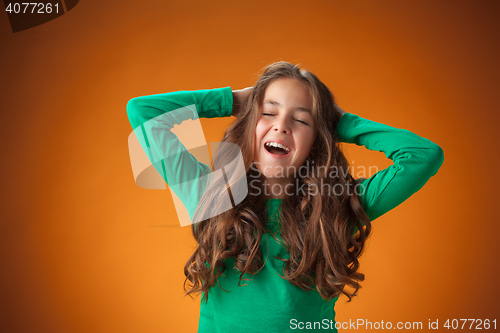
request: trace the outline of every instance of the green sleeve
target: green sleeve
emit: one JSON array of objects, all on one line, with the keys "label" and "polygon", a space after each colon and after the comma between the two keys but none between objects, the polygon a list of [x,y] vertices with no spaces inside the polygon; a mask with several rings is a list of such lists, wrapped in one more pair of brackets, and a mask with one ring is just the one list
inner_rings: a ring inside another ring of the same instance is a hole
[{"label": "green sleeve", "polygon": [[194,104],[197,110],[199,118],[229,117],[232,113],[233,99],[231,87],[226,87],[222,88],[210,89],[191,91],[178,91],[132,98],[127,105],[127,112],[129,120],[134,130],[148,121],[165,113]]},{"label": "green sleeve", "polygon": [[222,117],[229,117],[232,113],[233,99],[231,87],[191,91],[179,91],[131,98],[127,104],[127,114],[131,125],[148,158],[165,181],[187,208],[190,218],[192,219],[205,188],[206,184],[198,180],[209,176],[211,170],[209,166],[198,161],[185,147],[171,130],[176,124],[180,124],[184,121],[190,119]]},{"label": "green sleeve", "polygon": [[376,173],[367,179],[362,178],[355,180],[360,186],[360,198],[363,208],[372,221],[399,205],[423,187],[426,182],[437,173],[444,160],[443,150],[440,146],[407,130],[393,127],[372,121],[350,113],[345,113],[341,118],[336,129],[339,139],[343,142],[364,146],[370,150],[383,152],[385,156],[393,161],[393,165]]}]

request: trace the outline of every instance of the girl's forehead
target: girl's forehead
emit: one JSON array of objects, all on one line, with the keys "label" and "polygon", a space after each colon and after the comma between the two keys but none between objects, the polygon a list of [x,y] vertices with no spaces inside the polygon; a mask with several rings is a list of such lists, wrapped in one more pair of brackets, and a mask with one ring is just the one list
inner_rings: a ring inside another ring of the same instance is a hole
[{"label": "girl's forehead", "polygon": [[282,78],[272,81],[266,88],[260,105],[274,105],[280,107],[289,107],[311,111],[313,103],[313,100],[308,89],[304,83],[296,79],[286,78]]}]

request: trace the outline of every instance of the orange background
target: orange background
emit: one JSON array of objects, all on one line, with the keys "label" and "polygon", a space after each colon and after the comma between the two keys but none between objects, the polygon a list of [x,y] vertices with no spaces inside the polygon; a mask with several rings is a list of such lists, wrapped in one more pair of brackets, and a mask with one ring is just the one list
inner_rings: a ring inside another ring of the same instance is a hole
[{"label": "orange background", "polygon": [[[183,297],[183,266],[196,246],[188,227],[180,228],[169,190],[143,190],[134,183],[126,142],[131,129],[126,113],[126,102],[133,97],[179,90],[205,89],[231,86],[234,90],[253,85],[263,67],[279,59],[301,64],[318,75],[335,94],[339,105],[346,111],[399,128],[405,128],[436,143],[444,149],[445,161],[439,172],[414,196],[373,223],[374,232],[360,263],[366,278],[358,296],[349,304],[342,296],[336,306],[337,322],[364,319],[374,322],[431,321],[463,318],[500,319],[498,311],[499,283],[499,214],[497,210],[499,122],[499,2],[482,0],[288,1],[108,1],[87,0],[56,20],[15,34],[10,29],[6,14],[0,14],[0,42],[2,182],[0,245],[1,271],[0,332],[197,332],[200,298]],[[381,153],[346,144],[346,153],[354,165],[386,167],[392,163]],[[202,120],[207,141],[219,141],[231,118]]]}]

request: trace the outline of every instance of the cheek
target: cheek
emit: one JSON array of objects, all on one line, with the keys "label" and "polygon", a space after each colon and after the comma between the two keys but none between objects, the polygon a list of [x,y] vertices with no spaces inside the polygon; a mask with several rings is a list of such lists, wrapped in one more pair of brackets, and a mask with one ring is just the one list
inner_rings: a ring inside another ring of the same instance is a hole
[{"label": "cheek", "polygon": [[315,135],[313,134],[311,134],[310,141],[310,147],[311,149],[315,141]]},{"label": "cheek", "polygon": [[310,152],[315,139],[314,132],[310,131],[312,132],[303,133],[305,134],[302,139],[303,139],[303,143],[302,148],[303,146],[303,152],[306,159]]},{"label": "cheek", "polygon": [[254,134],[256,141],[258,139],[259,135],[259,130],[258,125],[255,130],[255,136]]},{"label": "cheek", "polygon": [[263,132],[262,125],[258,123],[255,130],[255,138],[254,143],[256,151],[257,151],[260,145],[260,143],[263,138]]},{"label": "cheek", "polygon": [[255,133],[256,140],[258,140],[262,139],[262,138],[265,133],[265,124],[261,121],[259,121],[256,126]]}]

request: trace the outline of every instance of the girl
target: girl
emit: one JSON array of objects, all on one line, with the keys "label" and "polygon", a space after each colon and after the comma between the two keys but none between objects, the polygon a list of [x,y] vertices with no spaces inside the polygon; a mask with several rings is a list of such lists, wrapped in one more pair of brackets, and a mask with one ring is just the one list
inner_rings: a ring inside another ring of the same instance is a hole
[{"label": "girl", "polygon": [[[207,90],[183,91],[133,98],[127,104],[128,117],[136,133],[144,136],[143,147],[160,174],[184,203],[193,222],[192,230],[198,246],[183,269],[190,284],[187,294],[202,293],[198,332],[285,332],[303,329],[313,332],[336,332],[334,304],[342,293],[350,299],[356,295],[365,276],[359,272],[359,259],[371,230],[371,222],[400,204],[421,188],[438,170],[443,162],[443,151],[439,146],[406,130],[374,122],[344,111],[337,106],[330,90],[313,74],[287,62],[281,61],[268,66],[253,87],[234,91],[229,87]],[[225,132],[222,143],[239,149],[220,148],[214,158],[213,171],[206,165],[197,161],[184,147],[170,129],[188,118],[207,117],[227,117],[232,115],[237,118]],[[340,147],[340,142],[352,143],[384,153],[394,164],[368,178],[354,178]],[[237,167],[228,168],[240,153],[245,186],[238,181]],[[217,178],[213,176],[217,170],[222,171]]]}]

